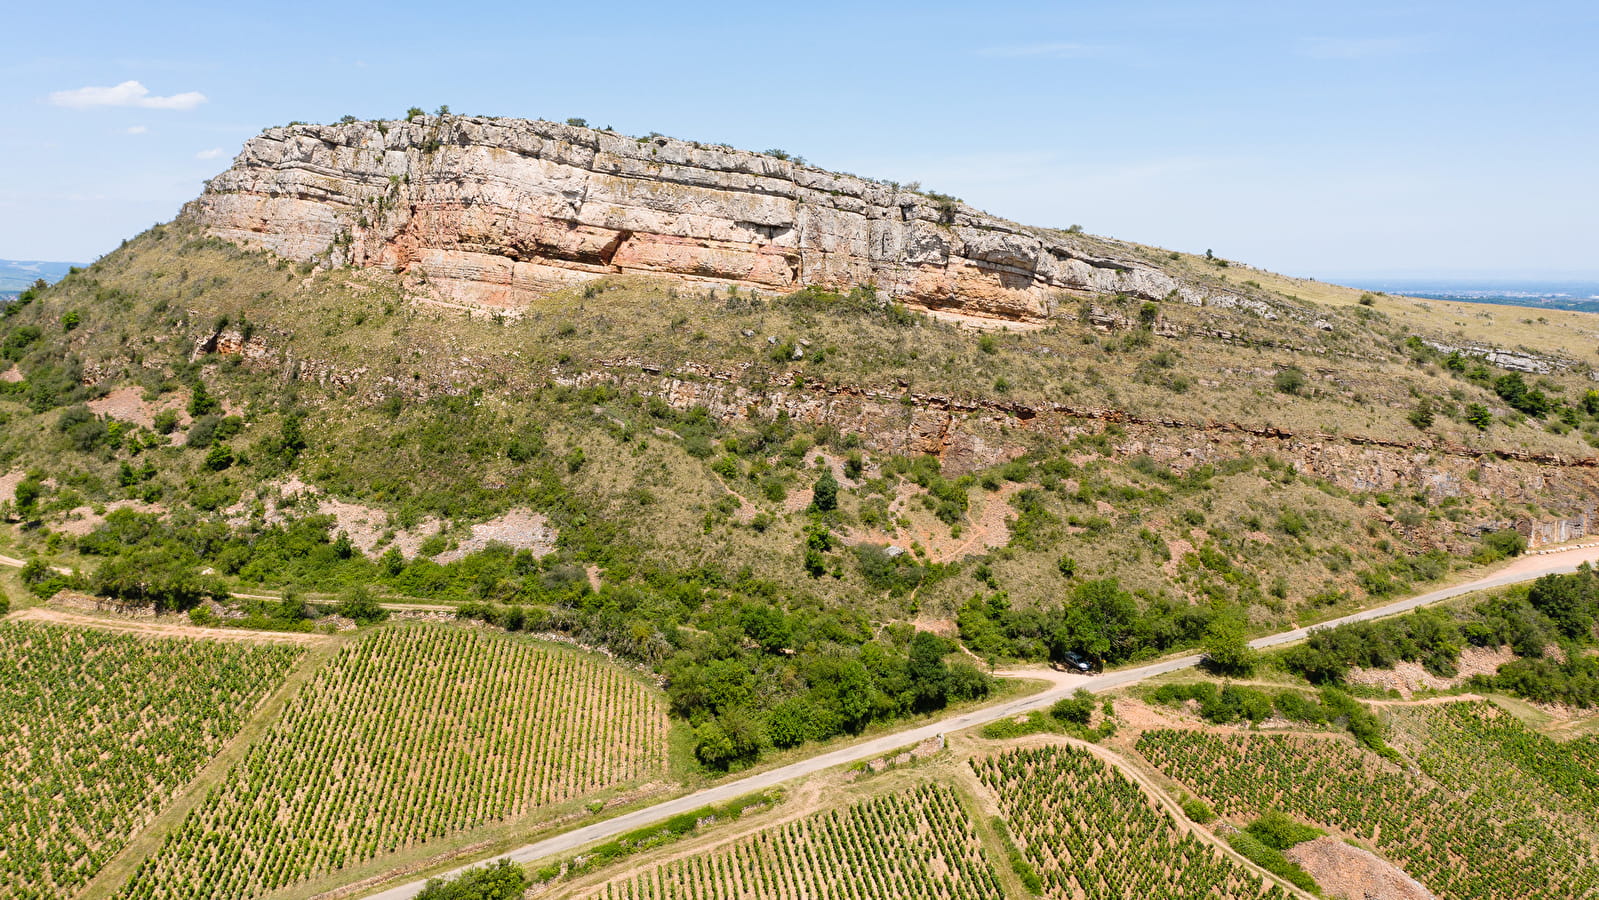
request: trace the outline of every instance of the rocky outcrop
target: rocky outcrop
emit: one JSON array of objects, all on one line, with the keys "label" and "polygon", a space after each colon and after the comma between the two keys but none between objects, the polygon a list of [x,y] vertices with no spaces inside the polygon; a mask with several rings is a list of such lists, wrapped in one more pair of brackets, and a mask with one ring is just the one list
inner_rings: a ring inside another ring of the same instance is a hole
[{"label": "rocky outcrop", "polygon": [[[883,453],[937,455],[947,474],[966,474],[1020,456],[1042,437],[1058,444],[1080,437],[1113,433],[1113,453],[1119,457],[1148,456],[1178,472],[1243,456],[1276,457],[1302,474],[1354,492],[1405,491],[1439,504],[1449,498],[1542,504],[1571,517],[1562,524],[1517,523],[1533,547],[1590,534],[1596,524],[1586,499],[1599,490],[1599,459],[1460,446],[1440,441],[1409,443],[1345,434],[1297,433],[1269,426],[1177,418],[1143,419],[1117,409],[1056,404],[1034,407],[986,399],[966,399],[828,383],[779,377],[766,384],[750,384],[740,371],[720,371],[693,364],[675,372],[656,364],[631,358],[605,361],[601,369],[574,373],[550,372],[555,383],[577,387],[608,383],[661,400],[678,409],[703,408],[721,421],[781,417],[862,435],[867,447]],[[1498,521],[1454,528],[1468,538],[1511,524]]]},{"label": "rocky outcrop", "polygon": [[980,317],[1029,322],[1046,317],[1062,294],[1112,293],[1255,310],[1272,319],[1278,312],[1260,300],[1182,281],[1102,239],[1026,227],[981,213],[950,198],[808,166],[793,160],[661,137],[639,138],[552,122],[446,116],[402,121],[275,127],[248,141],[230,169],[212,180],[184,215],[218,236],[297,260],[389,268],[457,303],[513,309],[542,293],[597,276],[644,273],[781,292],[809,285],[844,287],[872,282],[887,296],[914,306]]}]

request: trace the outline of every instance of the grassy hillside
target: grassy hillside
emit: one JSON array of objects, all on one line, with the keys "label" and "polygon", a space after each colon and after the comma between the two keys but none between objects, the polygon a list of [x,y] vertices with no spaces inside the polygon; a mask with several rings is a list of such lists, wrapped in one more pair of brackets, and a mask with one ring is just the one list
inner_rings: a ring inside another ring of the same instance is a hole
[{"label": "grassy hillside", "polygon": [[[462,613],[517,630],[559,629],[655,667],[669,678],[673,711],[690,722],[707,765],[741,765],[763,752],[983,694],[988,687],[975,666],[941,659],[954,646],[918,630],[942,632],[985,660],[1042,659],[1074,648],[1116,662],[1330,615],[1516,550],[1513,540],[1482,541],[1515,521],[1580,511],[1588,470],[1565,462],[1591,454],[1599,407],[1581,366],[1526,377],[1433,347],[1494,334],[1476,319],[1445,328],[1405,302],[1286,282],[1239,266],[1139,249],[1196,279],[1226,279],[1255,305],[1221,308],[1068,297],[1045,329],[979,333],[885,302],[869,289],[776,296],[638,280],[596,282],[548,297],[514,316],[453,308],[381,271],[313,270],[201,236],[182,223],[151,230],[91,267],[11,308],[4,321],[0,451],[15,554],[45,558],[82,574],[26,573],[40,596],[67,585],[178,610],[227,592],[311,594],[361,610],[372,594],[463,603]],[[313,611],[297,600],[245,602],[248,624],[309,629]],[[1579,318],[1527,326],[1543,351],[1578,348]]]}]

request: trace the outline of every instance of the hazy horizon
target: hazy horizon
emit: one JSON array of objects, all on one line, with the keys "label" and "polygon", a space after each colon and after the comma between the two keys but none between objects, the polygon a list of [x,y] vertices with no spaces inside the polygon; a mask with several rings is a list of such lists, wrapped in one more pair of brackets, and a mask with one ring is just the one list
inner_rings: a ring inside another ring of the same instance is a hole
[{"label": "hazy horizon", "polygon": [[[1499,4],[1424,2],[1398,7],[1369,0],[1322,9],[1244,2],[1078,4],[996,3],[977,16],[966,3],[813,4],[804,11],[716,3],[687,10],[625,1],[600,16],[567,5],[488,3],[457,17],[420,3],[317,5],[292,0],[269,8],[175,2],[153,12],[70,0],[12,11],[11,33],[30,36],[1,61],[0,253],[24,259],[91,260],[156,222],[168,220],[262,128],[287,122],[400,117],[408,106],[525,118],[580,118],[630,134],[659,133],[756,150],[779,147],[829,169],[924,185],[1006,218],[1234,259],[1277,272],[1324,277],[1598,278],[1599,170],[1591,161],[1599,120],[1577,114],[1599,90],[1599,70],[1589,58],[1599,10],[1578,2],[1525,4],[1509,17]],[[403,51],[405,35],[428,35],[426,57]]]}]

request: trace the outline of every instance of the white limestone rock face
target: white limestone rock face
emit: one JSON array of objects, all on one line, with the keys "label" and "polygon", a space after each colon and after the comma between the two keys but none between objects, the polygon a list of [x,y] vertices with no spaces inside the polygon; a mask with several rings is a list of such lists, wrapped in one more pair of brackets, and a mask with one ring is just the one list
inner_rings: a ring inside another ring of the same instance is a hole
[{"label": "white limestone rock face", "polygon": [[1004,320],[1034,321],[1046,316],[1061,292],[1125,294],[1202,305],[1237,306],[1246,299],[1181,282],[1145,261],[1097,256],[1069,235],[1026,227],[894,186],[825,171],[765,155],[659,137],[643,139],[550,122],[449,116],[402,121],[275,127],[248,141],[230,169],[212,180],[184,215],[220,237],[292,258],[411,272],[451,301],[512,309],[540,294],[578,281],[613,274],[654,274],[782,292],[809,285],[843,288],[870,281],[886,296],[913,306]]}]

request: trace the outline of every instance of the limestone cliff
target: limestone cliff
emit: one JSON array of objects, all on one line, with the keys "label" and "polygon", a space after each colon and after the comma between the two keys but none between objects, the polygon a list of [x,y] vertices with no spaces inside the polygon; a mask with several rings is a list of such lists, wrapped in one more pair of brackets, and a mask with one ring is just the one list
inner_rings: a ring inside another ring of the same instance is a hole
[{"label": "limestone cliff", "polygon": [[810,284],[836,287],[873,282],[882,293],[915,307],[1024,322],[1044,318],[1063,293],[1108,293],[1227,306],[1250,301],[1205,285],[1182,282],[1116,242],[1023,226],[982,213],[953,200],[760,154],[660,137],[638,138],[552,122],[453,117],[271,128],[249,141],[230,169],[215,178],[185,214],[216,235],[295,259],[385,268],[410,274],[449,301],[512,309],[541,292],[608,274],[657,274],[785,292]]}]

